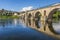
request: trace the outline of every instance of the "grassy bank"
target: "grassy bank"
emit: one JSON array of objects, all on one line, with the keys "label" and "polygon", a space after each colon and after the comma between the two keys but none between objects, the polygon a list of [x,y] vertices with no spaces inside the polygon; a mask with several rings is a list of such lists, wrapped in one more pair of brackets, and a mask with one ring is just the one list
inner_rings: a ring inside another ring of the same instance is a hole
[{"label": "grassy bank", "polygon": [[5,19],[14,18],[12,19],[16,18],[19,18],[19,16],[0,16],[0,19]]}]

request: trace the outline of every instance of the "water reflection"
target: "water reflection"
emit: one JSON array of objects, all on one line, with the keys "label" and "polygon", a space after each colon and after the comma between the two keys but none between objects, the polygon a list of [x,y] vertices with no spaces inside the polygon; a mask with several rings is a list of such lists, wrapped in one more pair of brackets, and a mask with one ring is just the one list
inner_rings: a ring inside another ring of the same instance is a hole
[{"label": "water reflection", "polygon": [[[35,30],[29,28],[22,24],[22,21],[19,19],[0,19],[0,39],[5,40],[11,40],[9,39],[14,40],[55,40],[55,38],[50,37],[42,33],[38,32]],[[27,28],[24,28],[25,27]]]},{"label": "water reflection", "polygon": [[27,19],[29,24],[30,26],[31,24],[31,19],[32,15],[30,14],[29,14]]},{"label": "water reflection", "polygon": [[28,22],[30,26],[31,24],[31,19],[28,19]]},{"label": "water reflection", "polygon": [[0,19],[0,26],[6,27],[4,26],[8,25],[7,26],[13,23],[11,22],[14,20],[6,19]]},{"label": "water reflection", "polygon": [[36,28],[40,28],[39,21],[37,20],[39,19],[35,20],[35,25],[38,27]]},{"label": "water reflection", "polygon": [[[57,19],[55,20],[55,19],[47,19],[46,24],[48,24],[48,27],[52,33],[54,33],[54,34],[60,34],[60,19]],[[40,26],[44,25],[44,24],[41,24],[40,18],[39,19],[38,18],[34,18],[33,21],[35,25],[33,25],[32,27],[34,26],[34,27],[36,27],[36,28],[40,28]],[[29,22],[26,22],[29,23],[29,25],[31,25],[31,19],[30,20],[28,20]],[[46,26],[44,28],[46,29]],[[56,21],[56,20],[58,20]],[[27,24],[28,25],[28,24]]]},{"label": "water reflection", "polygon": [[60,34],[60,20],[59,22],[53,23],[52,24],[55,31]]},{"label": "water reflection", "polygon": [[0,27],[14,27],[18,25],[20,25],[20,19],[0,19]]},{"label": "water reflection", "polygon": [[17,19],[14,19],[14,23],[16,26],[17,22]]}]

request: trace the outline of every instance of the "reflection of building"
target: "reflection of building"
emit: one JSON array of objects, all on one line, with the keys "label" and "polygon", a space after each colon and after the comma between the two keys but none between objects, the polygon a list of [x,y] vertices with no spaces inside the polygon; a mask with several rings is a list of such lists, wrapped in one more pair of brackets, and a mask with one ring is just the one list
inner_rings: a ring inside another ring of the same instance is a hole
[{"label": "reflection of building", "polygon": [[0,9],[0,15],[8,15],[9,16],[14,15],[17,14],[15,15],[19,14],[19,12],[11,11],[6,10],[2,9],[1,11]]},{"label": "reflection of building", "polygon": [[4,26],[8,25],[7,26],[12,24],[13,20],[9,19],[0,19],[0,26],[6,27]]},{"label": "reflection of building", "polygon": [[16,26],[17,22],[17,19],[14,19],[14,23]]}]

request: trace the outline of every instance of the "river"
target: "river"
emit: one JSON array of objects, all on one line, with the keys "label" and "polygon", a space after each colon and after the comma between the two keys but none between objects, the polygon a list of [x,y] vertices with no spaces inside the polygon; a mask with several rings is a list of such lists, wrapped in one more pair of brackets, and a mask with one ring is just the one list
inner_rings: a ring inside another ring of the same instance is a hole
[{"label": "river", "polygon": [[42,33],[30,28],[23,24],[21,20],[19,19],[0,19],[0,40],[57,40],[54,38],[49,36],[44,34],[45,33]]}]

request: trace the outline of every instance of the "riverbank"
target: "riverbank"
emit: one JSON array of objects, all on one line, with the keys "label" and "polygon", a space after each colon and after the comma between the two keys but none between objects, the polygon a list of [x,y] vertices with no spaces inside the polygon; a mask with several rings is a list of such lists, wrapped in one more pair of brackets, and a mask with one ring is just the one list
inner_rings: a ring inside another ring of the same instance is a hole
[{"label": "riverbank", "polygon": [[19,16],[0,16],[0,19],[11,19],[9,18],[14,19],[15,18],[19,18]]}]

